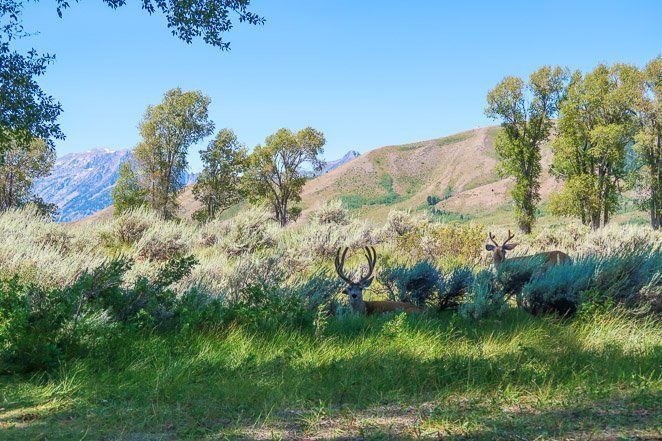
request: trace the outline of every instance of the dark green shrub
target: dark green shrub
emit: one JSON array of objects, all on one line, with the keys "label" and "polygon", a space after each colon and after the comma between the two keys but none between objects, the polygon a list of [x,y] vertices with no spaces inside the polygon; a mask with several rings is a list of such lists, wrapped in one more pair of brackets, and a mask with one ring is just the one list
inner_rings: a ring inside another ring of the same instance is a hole
[{"label": "dark green shrub", "polygon": [[18,277],[0,281],[0,372],[23,372],[52,367],[64,358],[88,351],[116,336],[118,329],[157,329],[197,325],[218,312],[218,304],[211,301],[202,301],[201,296],[197,291],[191,291],[178,298],[170,286],[188,275],[196,261],[191,257],[184,257],[167,262],[153,279],[142,277],[131,287],[122,287],[122,279],[132,263],[126,260],[114,260],[83,274],[72,284],[61,289],[47,289],[21,282]]},{"label": "dark green shrub", "polygon": [[517,303],[526,310],[533,314],[556,312],[563,315],[574,313],[580,306],[583,293],[590,288],[596,267],[596,261],[591,258],[577,260],[572,264],[554,266],[541,273],[525,284]]},{"label": "dark green shrub", "polygon": [[473,275],[471,269],[467,267],[460,267],[445,275],[440,272],[437,268],[428,261],[421,261],[411,267],[398,266],[385,268],[381,271],[378,277],[379,282],[386,287],[391,298],[421,306],[431,307],[441,310],[459,305],[459,299],[466,294],[467,289],[473,281]]},{"label": "dark green shrub", "polygon": [[309,327],[313,324],[315,313],[306,307],[305,303],[301,297],[292,293],[261,285],[255,285],[244,288],[240,300],[228,306],[222,310],[221,322],[228,324],[232,323],[256,329],[274,329],[280,327]]},{"label": "dark green shrub", "polygon": [[13,278],[0,281],[0,372],[21,372],[53,366],[64,353],[64,345],[69,336],[65,326],[71,318],[74,305],[72,298],[54,290],[45,290],[33,285],[21,283],[17,276]]}]

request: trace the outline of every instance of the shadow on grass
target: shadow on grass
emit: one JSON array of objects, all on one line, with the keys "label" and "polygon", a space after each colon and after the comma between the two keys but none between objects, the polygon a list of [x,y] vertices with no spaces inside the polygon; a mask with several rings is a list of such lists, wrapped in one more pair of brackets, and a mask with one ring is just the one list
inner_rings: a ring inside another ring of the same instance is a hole
[{"label": "shadow on grass", "polygon": [[[51,376],[1,378],[0,428],[9,439],[30,439],[45,434],[47,439],[68,439],[86,433],[90,439],[187,439],[264,436],[273,428],[293,437],[335,429],[330,438],[338,434],[365,439],[414,437],[429,433],[481,439],[516,438],[519,433],[531,435],[598,431],[606,434],[608,422],[622,432],[635,433],[659,421],[659,367],[662,356],[659,346],[650,353],[622,352],[616,345],[598,350],[584,350],[575,331],[562,322],[515,317],[499,323],[465,324],[447,320],[411,319],[400,327],[388,327],[392,318],[340,320],[332,323],[321,341],[308,332],[279,331],[269,334],[236,330],[188,338],[178,336],[135,338],[108,358],[79,360]],[[538,410],[503,411],[504,407],[517,405],[523,399]],[[529,338],[500,352],[490,350],[489,346],[506,345],[524,335]],[[474,406],[470,401],[456,402],[456,397],[478,397],[485,400]],[[410,415],[400,409],[404,407],[424,408]],[[390,416],[384,412],[395,404],[395,412]],[[330,429],[319,424],[330,420]]]}]

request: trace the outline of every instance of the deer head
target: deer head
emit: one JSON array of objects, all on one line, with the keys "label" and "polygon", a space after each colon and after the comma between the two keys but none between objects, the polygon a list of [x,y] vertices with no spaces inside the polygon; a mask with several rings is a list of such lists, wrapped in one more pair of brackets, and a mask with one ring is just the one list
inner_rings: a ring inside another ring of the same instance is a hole
[{"label": "deer head", "polygon": [[511,244],[507,243],[514,238],[514,234],[512,234],[508,229],[508,238],[500,245],[496,242],[495,237],[490,231],[489,234],[489,238],[494,244],[487,244],[486,249],[493,252],[493,259],[495,267],[499,267],[501,263],[505,260],[506,256],[506,252],[514,249],[518,245],[515,243]]},{"label": "deer head", "polygon": [[362,272],[359,280],[355,282],[345,275],[344,268],[345,258],[348,252],[349,248],[345,248],[341,255],[341,248],[338,249],[335,260],[335,268],[340,278],[348,284],[342,291],[349,296],[349,304],[353,312],[364,312],[365,308],[365,304],[363,300],[363,290],[367,289],[371,284],[374,277],[373,275],[377,256],[374,247],[364,247],[365,253],[368,263],[368,269],[366,274]]}]

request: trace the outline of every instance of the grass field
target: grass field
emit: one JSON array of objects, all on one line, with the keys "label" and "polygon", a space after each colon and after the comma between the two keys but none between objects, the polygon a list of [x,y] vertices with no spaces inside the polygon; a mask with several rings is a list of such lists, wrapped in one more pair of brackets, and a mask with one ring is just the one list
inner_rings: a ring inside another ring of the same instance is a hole
[{"label": "grass field", "polygon": [[71,361],[52,372],[26,376],[0,376],[0,438],[4,440],[46,440],[307,439],[645,439],[662,437],[662,326],[652,318],[636,319],[605,313],[595,313],[566,320],[534,317],[513,309],[499,320],[465,321],[452,312],[422,317],[388,316],[369,318],[347,316],[333,318],[317,332],[284,327],[257,329],[231,326],[202,334],[129,335],[87,357]]}]

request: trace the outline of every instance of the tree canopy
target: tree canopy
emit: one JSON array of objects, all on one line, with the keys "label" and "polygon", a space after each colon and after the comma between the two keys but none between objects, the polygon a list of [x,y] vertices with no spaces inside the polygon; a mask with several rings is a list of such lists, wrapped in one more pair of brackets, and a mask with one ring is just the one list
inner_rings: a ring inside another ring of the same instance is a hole
[{"label": "tree canopy", "polygon": [[567,77],[566,69],[546,66],[531,74],[528,84],[518,77],[506,77],[487,96],[488,107],[485,112],[490,117],[502,120],[502,129],[495,141],[495,149],[501,161],[499,171],[501,175],[515,177],[515,185],[512,191],[517,221],[521,230],[529,234],[535,221],[537,207],[540,197],[541,154],[540,149],[542,143],[549,139],[553,125],[552,119],[557,114],[559,104],[563,97],[564,87]]},{"label": "tree canopy", "polygon": [[201,150],[200,154],[204,167],[192,189],[195,199],[202,203],[202,208],[194,213],[194,217],[201,221],[212,219],[243,199],[243,193],[241,185],[241,179],[247,163],[247,149],[239,143],[233,131],[229,129],[222,129],[209,144],[205,150]]},{"label": "tree canopy", "polygon": [[179,87],[166,92],[162,102],[155,106],[148,106],[139,128],[143,141],[133,150],[138,173],[148,196],[149,205],[167,218],[174,216],[178,207],[177,197],[183,185],[181,178],[188,165],[187,155],[189,147],[212,133],[214,126],[208,115],[208,108],[211,101],[209,97],[198,91],[183,92]]},{"label": "tree canopy", "polygon": [[312,164],[314,169],[319,170],[324,166],[320,156],[323,152],[323,147],[326,142],[323,133],[310,127],[295,133],[284,127],[266,138],[264,146],[258,145],[248,158],[248,165],[243,182],[244,188],[251,201],[256,202],[266,201],[271,205],[276,219],[282,226],[286,225],[292,216],[296,217],[300,211],[295,207],[291,207],[291,203],[295,203],[301,201],[301,191],[307,179],[301,167],[307,163]]}]

